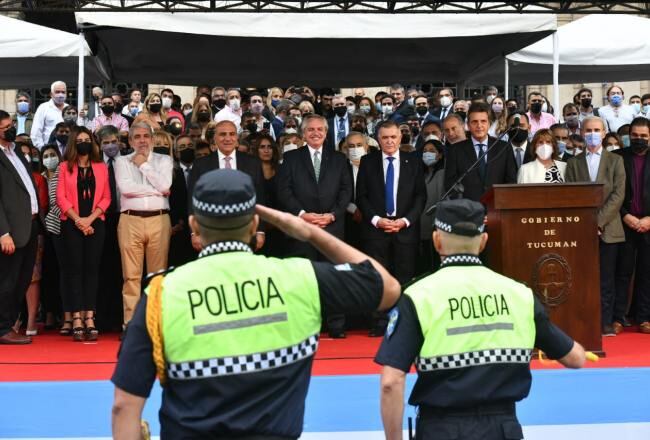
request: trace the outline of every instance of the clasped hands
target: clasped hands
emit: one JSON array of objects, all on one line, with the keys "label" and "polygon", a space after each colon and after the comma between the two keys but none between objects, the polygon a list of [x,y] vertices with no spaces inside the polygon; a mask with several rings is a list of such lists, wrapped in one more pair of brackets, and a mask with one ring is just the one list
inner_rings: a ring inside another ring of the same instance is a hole
[{"label": "clasped hands", "polygon": [[94,220],[89,217],[79,217],[79,218],[75,220],[75,224],[78,229],[86,236],[94,234],[94,229],[91,225]]},{"label": "clasped hands", "polygon": [[385,218],[380,218],[376,223],[377,228],[382,230],[387,233],[397,233],[408,225],[406,223],[402,218],[393,220]]},{"label": "clasped hands", "polygon": [[319,227],[324,228],[331,223],[335,222],[335,218],[333,214],[329,213],[320,214],[316,213],[308,213],[306,212],[300,216],[301,219],[307,222]]},{"label": "clasped hands", "polygon": [[644,217],[640,219],[630,214],[626,214],[623,219],[627,226],[639,233],[645,233],[650,231],[650,217]]}]

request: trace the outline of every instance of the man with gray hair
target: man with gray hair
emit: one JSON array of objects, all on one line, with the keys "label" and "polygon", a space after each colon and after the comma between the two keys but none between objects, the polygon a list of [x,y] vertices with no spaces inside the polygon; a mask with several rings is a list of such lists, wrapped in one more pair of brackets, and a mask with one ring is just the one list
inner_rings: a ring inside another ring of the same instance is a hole
[{"label": "man with gray hair", "polygon": [[117,232],[121,255],[124,284],[122,289],[124,312],[124,327],[131,320],[135,307],[140,299],[141,281],[145,257],[148,272],[153,273],[167,268],[168,253],[171,234],[171,224],[169,214],[169,197],[172,180],[173,162],[168,154],[153,153],[154,144],[152,127],[145,122],[135,122],[131,127],[129,133],[129,144],[135,151],[125,156],[118,157],[115,162],[115,176],[117,188],[120,195],[120,216]]},{"label": "man with gray hair", "polygon": [[31,98],[29,94],[25,92],[18,92],[16,96],[16,112],[12,118],[12,120],[16,128],[18,134],[27,134],[31,133],[32,124],[34,115],[31,111]]},{"label": "man with gray hair", "polygon": [[34,145],[39,149],[48,143],[49,138],[57,123],[63,122],[62,109],[68,105],[65,103],[67,91],[67,87],[65,83],[61,81],[56,81],[51,85],[50,100],[40,105],[35,113],[32,125],[30,136]]}]

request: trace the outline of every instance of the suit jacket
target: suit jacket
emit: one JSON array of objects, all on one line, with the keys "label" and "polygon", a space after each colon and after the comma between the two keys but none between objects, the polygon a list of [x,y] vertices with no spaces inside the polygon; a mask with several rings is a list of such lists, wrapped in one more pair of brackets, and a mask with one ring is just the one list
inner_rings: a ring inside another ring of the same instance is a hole
[{"label": "suit jacket", "polygon": [[[24,129],[24,132],[30,135],[32,127],[34,114],[30,111],[25,115],[26,117]],[[15,127],[18,128],[18,122],[17,114],[14,114],[11,119],[14,124]],[[16,134],[20,134],[22,133],[18,133]]]},{"label": "suit jacket", "polygon": [[[441,120],[445,119],[441,117],[442,112],[443,108],[441,107],[437,107],[430,112],[432,115],[440,120]],[[453,113],[453,106],[450,106],[445,116],[445,117]]]},{"label": "suit jacket", "polygon": [[[337,151],[336,135],[338,120],[339,117],[335,115],[335,116],[327,120],[328,124],[328,130],[326,139],[324,147],[331,152]],[[349,133],[350,129],[350,123],[351,117],[348,113],[347,121],[347,125],[346,132]]]},{"label": "suit jacket", "polygon": [[322,155],[319,181],[316,180],[310,151],[308,147],[303,147],[285,154],[277,178],[278,203],[281,209],[297,216],[302,211],[320,213],[332,213],[336,219],[326,227],[326,231],[342,239],[344,235],[344,225],[346,209],[353,197],[353,186],[352,175],[347,159],[342,153],[330,151],[322,147]]},{"label": "suit jacket", "polygon": [[[523,164],[519,170],[518,175],[517,183],[545,183],[544,181],[546,173],[546,169],[542,163],[537,160],[533,160],[533,161]],[[566,163],[559,160],[555,160],[555,163],[561,175],[564,179],[566,172]]]},{"label": "suit jacket", "polygon": [[[464,192],[463,197],[479,202],[481,198],[494,184],[506,184],[517,183],[517,168],[511,146],[504,142],[499,141],[487,154],[487,167],[485,179],[481,179],[477,165],[462,181]],[[448,149],[445,161],[445,191],[449,190],[458,179],[477,161],[477,155],[471,137],[464,141],[454,144]],[[488,147],[494,142],[495,138],[489,137],[487,143]]]},{"label": "suit jacket", "polygon": [[[0,151],[0,236],[10,233],[16,247],[19,248],[23,247],[28,243],[31,232],[31,203],[29,194],[13,164],[9,160],[4,153]],[[31,179],[31,183],[34,187],[34,191],[39,194],[34,183],[31,170],[20,150],[15,150],[15,152],[25,167]]]},{"label": "suit jacket", "polygon": [[[626,177],[625,182],[625,194],[623,203],[620,212],[622,217],[630,213],[633,196],[633,181],[635,177],[634,168],[634,161],[635,153],[629,148],[621,148],[614,153],[620,155],[623,159]],[[644,169],[642,203],[642,208],[641,217],[650,216],[650,154],[645,154]],[[647,242],[650,242],[650,233],[645,233],[644,235]]]},{"label": "suit jacket", "polygon": [[[601,231],[601,239],[606,243],[614,243],[626,241],[621,219],[620,212],[625,196],[625,183],[626,179],[624,163],[622,157],[603,148],[596,181],[604,185],[603,190],[603,203],[598,212],[598,226]],[[566,182],[591,182],[585,151],[567,163]]]},{"label": "suit jacket", "polygon": [[273,129],[276,139],[283,135],[284,129],[284,121],[275,116],[273,116],[271,120],[271,125]]},{"label": "suit jacket", "polygon": [[[426,199],[426,189],[424,180],[422,163],[414,153],[408,153],[400,151],[400,167],[396,198],[396,218],[406,218],[410,224],[409,228],[404,228],[397,233],[397,240],[403,243],[417,243],[420,239],[420,219]],[[361,233],[361,240],[387,240],[391,237],[386,233],[372,225],[371,221],[374,216],[386,217],[385,200],[385,182],[381,152],[374,152],[362,157],[357,178],[357,196],[356,203],[362,214],[363,219]]]},{"label": "suit jacket", "polygon": [[[262,204],[266,204],[266,199],[264,179],[261,162],[258,158],[246,154],[239,151],[235,151],[236,157],[237,169],[247,174],[252,178],[256,193],[257,203]],[[214,152],[206,156],[194,161],[188,181],[187,188],[188,211],[191,215],[193,211],[192,197],[195,184],[202,175],[208,172],[220,168],[218,152]]]},{"label": "suit jacket", "polygon": [[[57,203],[61,212],[60,220],[67,220],[66,212],[72,207],[75,212],[79,213],[78,192],[78,165],[74,165],[71,172],[68,169],[68,163],[64,161],[59,166],[59,175],[57,188],[56,192],[57,196]],[[95,190],[91,212],[98,207],[103,211],[99,218],[105,220],[104,211],[105,213],[111,203],[111,196],[107,165],[103,162],[91,162],[91,165],[95,179]]]}]

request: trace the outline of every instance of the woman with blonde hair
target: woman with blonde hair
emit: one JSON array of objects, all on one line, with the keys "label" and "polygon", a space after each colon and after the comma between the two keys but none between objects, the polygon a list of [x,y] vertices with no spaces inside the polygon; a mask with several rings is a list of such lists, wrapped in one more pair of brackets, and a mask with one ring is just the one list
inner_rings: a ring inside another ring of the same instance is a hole
[{"label": "woman with blonde hair", "polygon": [[504,100],[501,96],[496,96],[490,104],[491,112],[492,110],[491,119],[492,123],[488,131],[490,136],[497,137],[506,131],[508,127],[507,124],[507,113]]},{"label": "woman with blonde hair", "polygon": [[194,102],[193,109],[191,115],[191,123],[199,125],[201,129],[202,134],[202,138],[205,139],[204,137],[206,129],[211,122],[213,122],[213,116],[211,106],[209,101],[206,96],[199,96]]},{"label": "woman with blonde hair", "polygon": [[273,109],[274,113],[277,106],[281,101],[283,99],[284,93],[282,89],[278,87],[272,87],[269,92],[267,98],[267,106],[269,109]]},{"label": "woman with blonde hair", "polygon": [[155,129],[162,129],[165,125],[167,118],[167,114],[165,110],[162,106],[162,97],[157,93],[151,93],[145,98],[144,105],[142,112],[135,118],[134,122],[138,122],[142,121],[146,122]]}]

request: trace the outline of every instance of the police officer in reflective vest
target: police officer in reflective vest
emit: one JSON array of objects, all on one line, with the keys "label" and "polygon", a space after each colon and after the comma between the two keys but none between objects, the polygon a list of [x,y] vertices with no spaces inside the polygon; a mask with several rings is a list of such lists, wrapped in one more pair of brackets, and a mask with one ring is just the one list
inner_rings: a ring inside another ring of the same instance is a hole
[{"label": "police officer in reflective vest", "polygon": [[[257,205],[251,177],[237,170],[221,169],[204,174],[197,182],[193,196],[194,216],[189,218],[193,232],[200,236],[204,248],[196,261],[152,278],[127,329],[112,380],[116,387],[113,411],[113,434],[116,439],[139,439],[141,412],[157,374],[164,388],[160,413],[161,439],[297,439],[302,433],[305,400],[314,355],[318,344],[322,310],[336,312],[366,311],[386,309],[394,305],[400,294],[400,284],[377,262],[318,228],[294,216]],[[282,260],[253,254],[248,244],[256,231],[260,217],[297,239],[308,241],[336,265],[295,258]]]},{"label": "police officer in reflective vest", "polygon": [[405,376],[414,362],[417,370],[417,378],[408,403],[419,407],[415,439],[452,439],[475,440],[522,439],[524,434],[515,414],[515,403],[528,395],[532,383],[529,365],[532,349],[536,347],[569,368],[580,368],[586,359],[583,348],[550,322],[543,307],[528,287],[483,267],[478,256],[487,243],[487,235],[484,231],[484,207],[477,202],[461,199],[440,202],[435,213],[433,244],[443,260],[438,271],[409,285],[397,305],[389,314],[389,323],[386,334],[375,360],[383,366],[381,381],[381,412],[387,440],[402,439]]}]

